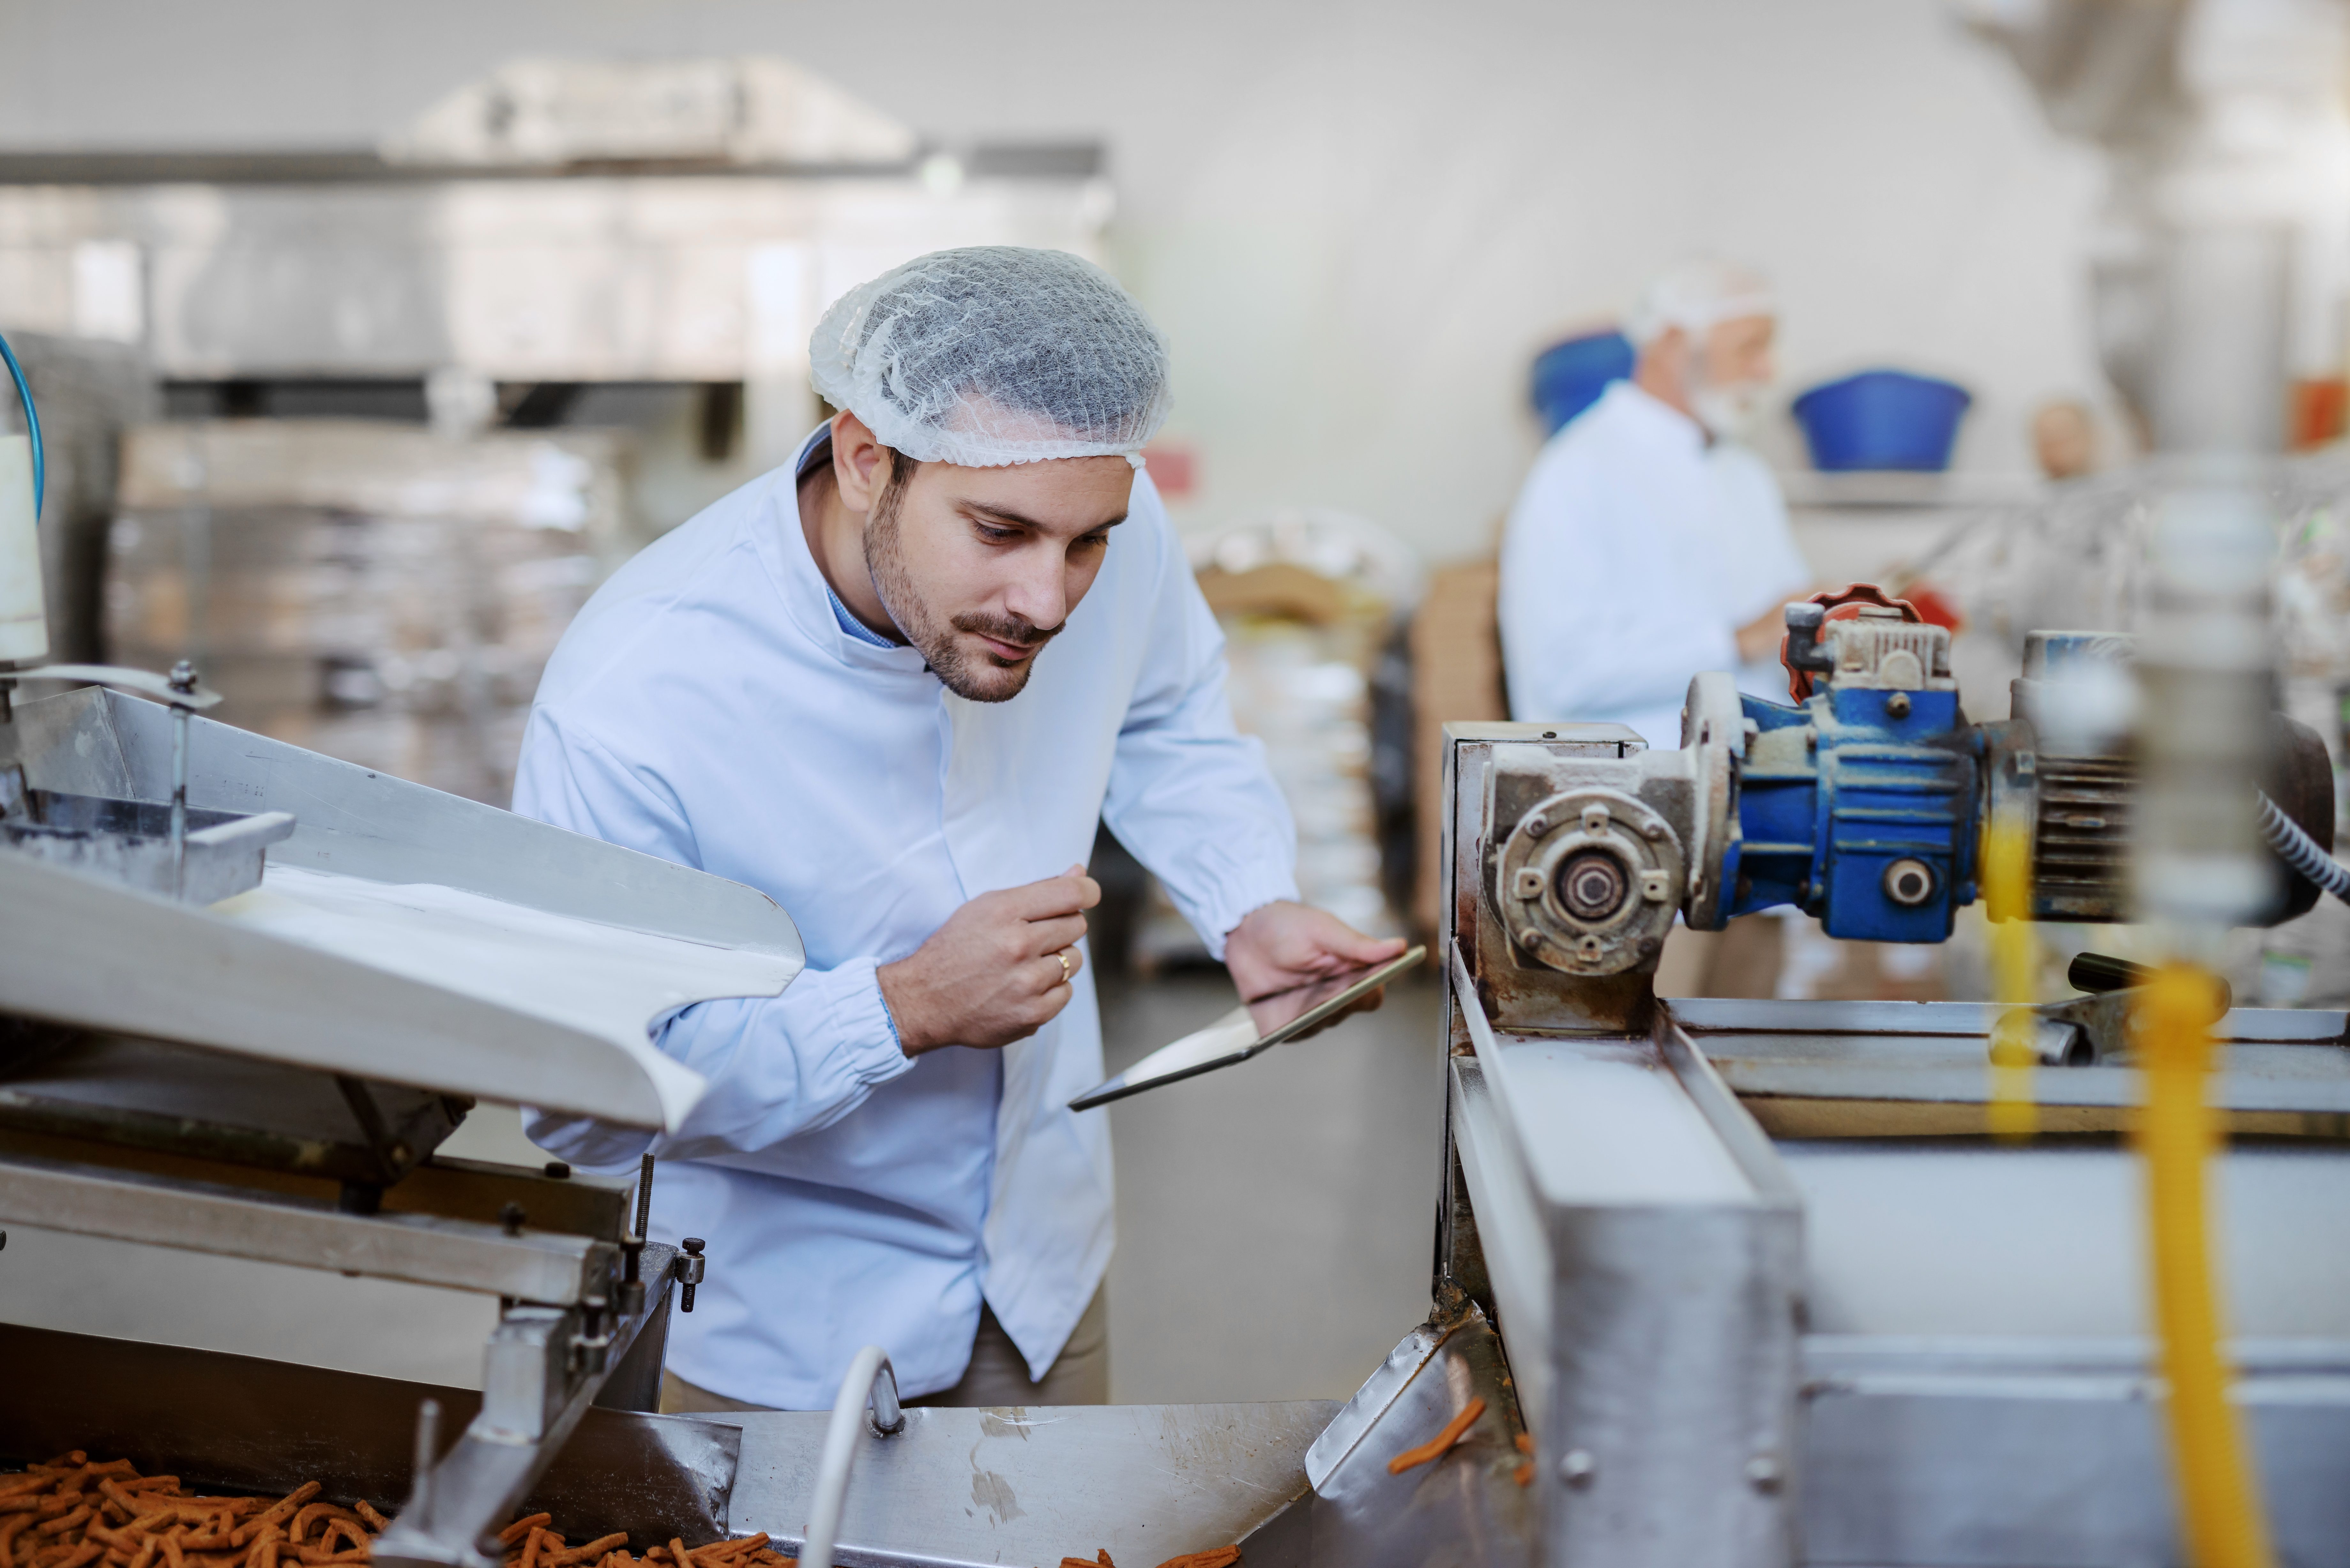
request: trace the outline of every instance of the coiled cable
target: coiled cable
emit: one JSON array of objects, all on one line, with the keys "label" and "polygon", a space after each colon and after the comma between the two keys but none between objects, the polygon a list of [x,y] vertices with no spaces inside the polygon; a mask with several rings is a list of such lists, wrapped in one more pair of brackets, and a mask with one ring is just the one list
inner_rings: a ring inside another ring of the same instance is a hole
[{"label": "coiled cable", "polygon": [[2262,791],[2259,795],[2259,826],[2262,839],[2291,869],[2338,899],[2350,903],[2350,870],[2290,817]]}]

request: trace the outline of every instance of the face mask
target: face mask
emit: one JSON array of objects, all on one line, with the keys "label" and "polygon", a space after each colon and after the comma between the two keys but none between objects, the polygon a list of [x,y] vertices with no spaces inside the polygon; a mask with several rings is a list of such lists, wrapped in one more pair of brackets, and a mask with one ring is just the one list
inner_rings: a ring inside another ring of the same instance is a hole
[{"label": "face mask", "polygon": [[1708,357],[1699,337],[1692,352],[1689,369],[1690,406],[1694,418],[1717,440],[1737,440],[1752,424],[1769,389],[1767,380],[1745,379],[1723,383],[1713,379]]},{"label": "face mask", "polygon": [[1752,423],[1761,405],[1765,389],[1762,383],[1747,382],[1726,386],[1702,382],[1690,393],[1690,410],[1700,423],[1717,440],[1737,439]]}]

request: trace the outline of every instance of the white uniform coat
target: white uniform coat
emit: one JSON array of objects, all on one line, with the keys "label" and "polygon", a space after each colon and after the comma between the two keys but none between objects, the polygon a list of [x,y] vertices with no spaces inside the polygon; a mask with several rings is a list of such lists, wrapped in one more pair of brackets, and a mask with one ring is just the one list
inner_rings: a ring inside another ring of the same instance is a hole
[{"label": "white uniform coat", "polygon": [[760,888],[795,918],[809,967],[780,998],[700,1003],[669,1017],[655,1032],[660,1048],[709,1077],[709,1092],[673,1137],[539,1116],[531,1135],[551,1151],[591,1168],[629,1169],[647,1147],[663,1158],[654,1189],[655,1239],[706,1238],[710,1268],[693,1314],[674,1319],[669,1365],[692,1384],[764,1406],[827,1407],[857,1347],[881,1344],[909,1396],[951,1387],[966,1367],[983,1295],[1038,1376],[1051,1365],[1103,1278],[1112,1246],[1112,1168],[1104,1113],[1070,1114],[1065,1102],[1106,1076],[1089,967],[1057,1020],[1002,1053],[949,1046],[911,1060],[901,1052],[874,978],[877,966],[910,954],[970,897],[1047,877],[1087,859],[1100,818],[1159,877],[1212,950],[1250,909],[1294,897],[1295,829],[1257,742],[1234,732],[1224,691],[1223,644],[1148,476],[1137,472],[1128,519],[1112,531],[1101,573],[1016,699],[983,705],[950,695],[911,649],[864,644],[844,632],[803,535],[793,463],[735,492],[639,554],[598,591],[564,637],[537,691],[516,780],[516,811]]},{"label": "white uniform coat", "polygon": [[[1679,746],[1680,709],[1691,677],[1703,670],[1739,670],[1735,630],[1807,587],[1810,574],[1794,545],[1776,483],[1760,458],[1737,444],[1707,441],[1698,423],[1628,381],[1617,381],[1593,407],[1554,435],[1537,457],[1509,517],[1501,555],[1499,615],[1512,715],[1520,720],[1615,721],[1628,724],[1656,747]],[[1771,662],[1740,673],[1744,689],[1787,701],[1784,674]]]}]

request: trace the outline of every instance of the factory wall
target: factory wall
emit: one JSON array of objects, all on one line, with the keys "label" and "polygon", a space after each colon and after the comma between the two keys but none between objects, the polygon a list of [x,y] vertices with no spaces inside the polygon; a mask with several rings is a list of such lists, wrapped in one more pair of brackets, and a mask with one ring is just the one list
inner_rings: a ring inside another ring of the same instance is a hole
[{"label": "factory wall", "polygon": [[[1522,395],[1526,359],[1550,337],[1617,310],[1656,265],[1701,247],[1752,257],[1783,284],[1788,386],[1885,361],[1956,377],[1977,391],[1958,466],[2012,473],[2027,466],[2022,423],[2043,396],[2095,389],[2078,263],[2098,194],[2094,159],[2055,140],[2008,63],[1966,34],[1940,0],[1697,0],[1312,4],[1198,0],[1185,6],[1107,7],[1055,0],[827,6],[763,0],[504,0],[489,7],[462,0],[219,0],[197,8],[132,0],[16,0],[0,10],[0,148],[333,148],[368,145],[450,88],[519,55],[787,53],[939,139],[1102,139],[1120,195],[1112,254],[1176,344],[1180,410],[1168,437],[1194,450],[1200,487],[1180,508],[1187,526],[1206,527],[1291,504],[1341,507],[1393,528],[1435,561],[1484,549],[1536,440]],[[1800,466],[1800,445],[1782,411],[1758,435],[1775,462]]]}]

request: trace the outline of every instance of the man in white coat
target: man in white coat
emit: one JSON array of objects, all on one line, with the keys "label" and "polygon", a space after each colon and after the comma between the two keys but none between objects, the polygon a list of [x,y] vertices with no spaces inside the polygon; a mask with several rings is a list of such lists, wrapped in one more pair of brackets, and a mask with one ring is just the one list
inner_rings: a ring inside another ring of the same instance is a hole
[{"label": "man in white coat", "polygon": [[[1766,463],[1735,440],[1771,382],[1776,306],[1764,281],[1746,268],[1702,259],[1673,267],[1652,283],[1625,327],[1638,350],[1634,373],[1554,435],[1538,455],[1508,519],[1500,560],[1499,615],[1510,710],[1515,720],[1619,721],[1657,748],[1679,745],[1681,709],[1691,677],[1704,670],[1736,670],[1742,690],[1786,702],[1787,680],[1777,660],[1784,602],[1805,593],[1811,576],[1794,543],[1783,498]],[[1782,929],[1773,918],[1738,920],[1721,939],[1680,929],[1669,945],[1656,981],[1661,994],[1772,995],[1780,966]]]},{"label": "man in white coat", "polygon": [[1652,283],[1625,327],[1638,350],[1634,374],[1556,432],[1539,453],[1509,517],[1501,555],[1499,616],[1511,711],[1517,720],[1616,721],[1630,725],[1653,746],[1678,746],[1680,708],[1691,676],[1707,670],[1740,670],[1744,689],[1786,701],[1786,682],[1776,663],[1783,603],[1804,593],[1811,576],[1794,543],[1783,499],[1766,463],[1735,440],[1771,381],[1776,305],[1760,276],[1731,265],[1700,260],[1673,267]]},{"label": "man in white coat", "polygon": [[809,436],[795,462],[726,497],[637,556],[597,594],[564,638],[537,692],[516,781],[516,811],[758,887],[795,917],[809,968],[780,998],[701,1003],[660,1022],[657,1045],[710,1080],[683,1128],[666,1137],[542,1115],[530,1127],[544,1147],[591,1168],[627,1168],[645,1148],[664,1157],[652,1206],[656,1238],[705,1237],[710,1267],[694,1314],[671,1326],[666,1409],[824,1408],[860,1345],[885,1347],[907,1396],[972,1405],[1101,1402],[1107,1394],[1101,1286],[1112,1244],[1111,1160],[1105,1116],[1065,1106],[1104,1077],[1098,1016],[1079,944],[1097,888],[1081,868],[1101,819],[1152,869],[1248,996],[1399,952],[1295,901],[1294,827],[1257,744],[1232,726],[1220,636],[1138,455],[1166,412],[1165,346],[1138,306],[1099,269],[1063,254],[990,246],[924,256],[851,292],[825,316],[811,342],[815,386],[840,412]]}]

